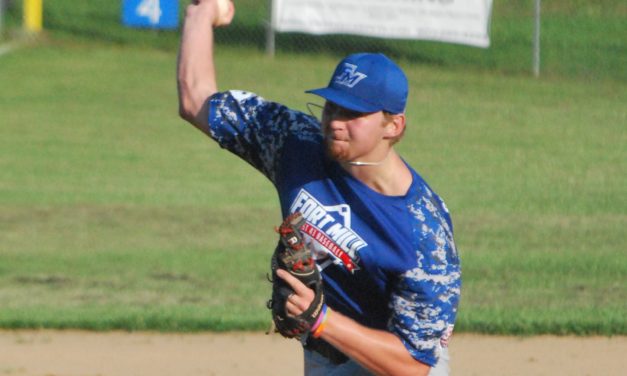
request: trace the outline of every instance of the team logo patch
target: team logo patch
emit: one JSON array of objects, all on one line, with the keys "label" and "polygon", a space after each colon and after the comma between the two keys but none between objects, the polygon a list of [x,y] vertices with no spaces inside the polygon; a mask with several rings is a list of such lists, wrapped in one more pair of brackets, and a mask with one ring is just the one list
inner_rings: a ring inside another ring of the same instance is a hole
[{"label": "team logo patch", "polygon": [[334,80],[335,84],[346,86],[352,88],[356,85],[361,81],[367,77],[367,75],[363,73],[357,71],[357,66],[353,64],[348,63],[344,63],[344,69],[341,73],[337,74]]},{"label": "team logo patch", "polygon": [[313,241],[313,246],[316,251],[316,258],[320,260],[331,255],[334,263],[342,264],[350,273],[360,269],[357,265],[358,261],[358,251],[368,244],[351,229],[350,207],[346,205],[324,206],[303,188],[293,202],[290,208],[290,212],[300,211],[307,222],[301,229]]}]

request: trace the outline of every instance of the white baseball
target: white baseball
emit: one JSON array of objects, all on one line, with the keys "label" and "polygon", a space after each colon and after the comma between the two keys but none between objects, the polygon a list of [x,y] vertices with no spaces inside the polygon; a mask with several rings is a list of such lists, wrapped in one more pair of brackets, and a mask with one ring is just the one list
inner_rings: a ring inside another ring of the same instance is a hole
[{"label": "white baseball", "polygon": [[213,26],[219,26],[224,25],[229,23],[229,13],[231,5],[231,0],[216,0],[217,11],[218,13]]}]

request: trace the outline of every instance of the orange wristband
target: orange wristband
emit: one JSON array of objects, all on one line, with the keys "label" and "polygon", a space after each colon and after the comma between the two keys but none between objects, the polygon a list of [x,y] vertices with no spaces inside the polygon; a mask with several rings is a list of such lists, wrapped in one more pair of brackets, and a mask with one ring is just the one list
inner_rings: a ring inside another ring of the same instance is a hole
[{"label": "orange wristband", "polygon": [[319,338],[324,330],[326,326],[327,321],[331,311],[328,307],[325,311],[323,320],[322,321],[315,330],[312,334],[313,339],[314,338]]}]

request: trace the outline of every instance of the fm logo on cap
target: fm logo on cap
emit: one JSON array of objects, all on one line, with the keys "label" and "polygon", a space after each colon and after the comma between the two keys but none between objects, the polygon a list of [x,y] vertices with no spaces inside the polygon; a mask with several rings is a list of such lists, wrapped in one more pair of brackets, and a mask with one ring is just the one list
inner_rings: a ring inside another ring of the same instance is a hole
[{"label": "fm logo on cap", "polygon": [[341,73],[336,76],[335,80],[334,80],[336,84],[346,86],[352,88],[358,83],[362,80],[368,76],[364,74],[357,71],[357,66],[353,64],[348,63],[344,63],[344,69]]}]

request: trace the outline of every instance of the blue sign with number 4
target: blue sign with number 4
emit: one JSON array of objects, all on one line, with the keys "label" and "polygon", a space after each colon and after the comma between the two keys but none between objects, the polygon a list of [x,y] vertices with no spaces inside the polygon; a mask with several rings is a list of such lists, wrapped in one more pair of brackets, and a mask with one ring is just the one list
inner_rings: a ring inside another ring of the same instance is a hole
[{"label": "blue sign with number 4", "polygon": [[124,25],[134,27],[142,27],[155,28],[172,29],[178,27],[178,0],[123,0],[123,11],[122,20]]}]

